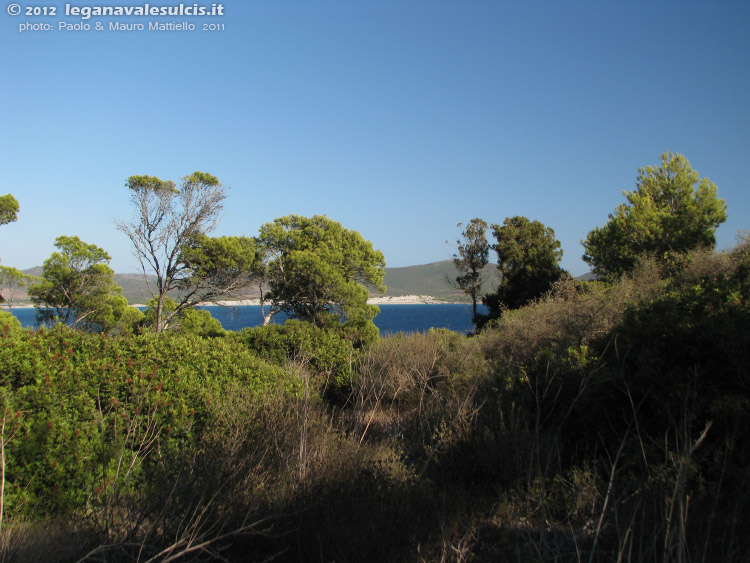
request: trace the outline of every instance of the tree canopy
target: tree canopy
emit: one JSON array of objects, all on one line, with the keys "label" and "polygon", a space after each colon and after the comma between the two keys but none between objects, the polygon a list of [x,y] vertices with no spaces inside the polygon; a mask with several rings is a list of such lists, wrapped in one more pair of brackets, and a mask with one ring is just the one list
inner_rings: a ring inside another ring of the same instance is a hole
[{"label": "tree canopy", "polygon": [[265,259],[265,278],[270,290],[261,297],[270,302],[270,313],[264,317],[266,324],[273,315],[283,311],[292,318],[307,320],[319,326],[328,326],[333,323],[337,324],[342,320],[350,326],[371,329],[372,321],[379,311],[378,307],[367,304],[370,287],[384,292],[385,260],[381,252],[373,249],[372,244],[355,231],[344,228],[341,224],[326,217],[317,215],[311,218],[295,215],[288,215],[261,226],[258,242]]},{"label": "tree canopy", "polygon": [[[25,274],[16,268],[0,266],[0,303],[7,303],[10,307],[12,304],[12,297],[15,289],[25,286],[30,281],[34,279],[33,277]],[[11,193],[0,197],[0,225],[16,221],[19,208],[18,202]]]},{"label": "tree canopy", "polygon": [[606,224],[591,231],[583,243],[585,249],[584,260],[593,267],[594,273],[606,278],[614,278],[633,270],[640,256],[647,254],[661,260],[671,254],[698,248],[712,248],[715,244],[715,229],[726,220],[726,205],[723,199],[717,198],[717,186],[707,178],[701,179],[698,173],[691,168],[688,159],[681,155],[666,152],[661,155],[661,165],[639,168],[636,190],[623,192],[628,202],[617,206]]},{"label": "tree canopy", "polygon": [[36,279],[35,277],[24,273],[13,267],[0,266],[0,303],[6,304],[12,308],[14,295],[20,288],[25,287],[30,283]]},{"label": "tree canopy", "polygon": [[[131,200],[135,209],[135,217],[130,223],[120,222],[117,226],[131,241],[142,268],[151,296],[155,301],[155,320],[152,327],[158,332],[165,330],[183,311],[201,302],[210,302],[229,295],[248,285],[257,273],[257,254],[254,241],[246,237],[222,237],[212,239],[206,235],[215,228],[226,195],[225,190],[216,177],[205,172],[196,172],[180,180],[179,188],[174,182],[148,176],[131,176],[126,185],[131,191]],[[177,291],[176,305],[172,310],[164,306],[169,291]],[[155,275],[155,283],[150,282],[149,273]]]},{"label": "tree canopy", "polygon": [[18,202],[12,194],[7,194],[0,197],[0,226],[17,220],[17,215],[19,210],[19,206]]},{"label": "tree canopy", "polygon": [[[482,269],[489,263],[489,252],[490,246],[486,237],[487,222],[479,218],[473,218],[462,232],[462,239],[457,241],[458,247],[458,254],[454,254],[453,262],[458,274],[455,280],[455,285],[471,298],[473,309],[473,317],[477,318],[477,303],[480,298],[483,284]],[[463,225],[459,223],[459,228]]]},{"label": "tree canopy", "polygon": [[202,234],[198,234],[191,238],[184,247],[181,256],[184,263],[186,275],[178,280],[177,289],[183,293],[183,301],[190,303],[197,297],[201,301],[211,301],[247,287],[262,275],[262,267],[256,242],[253,238],[232,236],[212,237]]},{"label": "tree canopy", "polygon": [[566,273],[559,265],[563,253],[560,242],[555,238],[554,230],[537,221],[531,221],[522,215],[510,218],[506,218],[503,225],[493,224],[492,229],[496,242],[492,247],[497,254],[498,264],[501,280],[497,292],[486,296],[484,302],[490,311],[490,317],[498,317],[503,307],[513,309],[521,307],[550,290],[553,284]]},{"label": "tree canopy", "polygon": [[71,326],[97,331],[108,332],[116,330],[129,331],[142,316],[139,311],[128,306],[127,300],[122,296],[122,290],[114,281],[114,272],[107,266],[110,257],[101,247],[86,243],[75,236],[61,236],[56,239],[55,244],[59,251],[54,253],[45,261],[40,281],[29,288],[28,293],[37,308],[37,318],[42,323],[62,322]]}]

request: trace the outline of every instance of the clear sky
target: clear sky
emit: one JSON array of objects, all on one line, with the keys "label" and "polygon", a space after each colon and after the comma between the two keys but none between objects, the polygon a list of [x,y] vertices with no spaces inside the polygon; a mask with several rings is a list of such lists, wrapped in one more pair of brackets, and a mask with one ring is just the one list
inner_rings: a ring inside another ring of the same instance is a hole
[{"label": "clear sky", "polygon": [[[108,251],[116,272],[136,272],[138,267],[126,237],[115,229],[115,220],[132,216],[125,182],[130,175],[146,174],[174,180],[198,170],[214,173],[229,190],[217,235],[256,235],[261,224],[287,214],[324,214],[361,233],[384,253],[388,266],[405,266],[447,259],[454,253],[459,223],[479,216],[491,224],[521,214],[553,228],[564,249],[562,265],[576,275],[587,272],[580,241],[625,199],[621,191],[634,189],[638,167],[657,163],[665,150],[684,154],[701,176],[712,179],[728,206],[729,219],[718,231],[719,248],[733,245],[737,231],[750,228],[750,6],[749,2],[398,0],[222,0],[224,17],[91,17],[89,31],[62,31],[59,23],[82,23],[80,17],[64,16],[66,0],[3,0],[0,29],[0,194],[13,193],[21,205],[18,222],[0,227],[1,263],[23,269],[43,264],[59,235],[75,235]],[[72,6],[143,6],[140,0],[69,0]],[[193,23],[196,31],[147,31],[150,21]],[[145,31],[109,31],[109,22],[146,24]],[[51,25],[52,31],[18,32],[25,22]],[[56,16],[28,16],[27,8],[56,7]],[[178,6],[180,0],[150,0],[151,6]],[[223,24],[224,30],[201,31],[204,24]],[[10,16],[12,2],[21,6],[22,15]]]}]

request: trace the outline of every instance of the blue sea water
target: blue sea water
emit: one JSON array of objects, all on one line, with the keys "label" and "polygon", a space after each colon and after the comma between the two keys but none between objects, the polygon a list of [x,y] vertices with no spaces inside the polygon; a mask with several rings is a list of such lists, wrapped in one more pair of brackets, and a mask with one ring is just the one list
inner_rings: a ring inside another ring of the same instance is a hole
[{"label": "blue sea water", "polygon": [[[380,330],[381,336],[403,332],[423,332],[433,328],[446,328],[457,332],[468,333],[473,329],[471,304],[418,304],[414,305],[380,305],[380,313],[374,320]],[[203,308],[209,311],[213,317],[220,321],[224,329],[236,331],[246,327],[258,326],[263,322],[259,306],[220,307],[216,306],[208,306]],[[11,310],[24,326],[36,326],[36,309],[15,309]],[[481,312],[485,312],[484,308],[480,306]]]}]

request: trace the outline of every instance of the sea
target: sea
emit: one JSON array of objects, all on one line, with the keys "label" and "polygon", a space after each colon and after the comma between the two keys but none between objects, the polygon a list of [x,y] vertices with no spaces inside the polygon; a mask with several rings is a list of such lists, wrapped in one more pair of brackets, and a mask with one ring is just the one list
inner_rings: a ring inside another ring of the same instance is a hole
[{"label": "sea", "polygon": [[[470,304],[392,304],[390,305],[379,305],[381,311],[374,321],[382,336],[400,333],[425,332],[433,328],[444,328],[457,332],[466,334],[473,330],[472,315],[472,308]],[[218,320],[226,330],[238,331],[246,327],[253,327],[262,324],[261,306],[208,306],[199,308],[207,310]],[[10,311],[18,318],[24,327],[37,327],[36,310],[32,308],[15,308]],[[284,318],[278,315],[273,320],[277,323],[284,323]],[[482,305],[477,308],[482,314],[487,311]]]}]

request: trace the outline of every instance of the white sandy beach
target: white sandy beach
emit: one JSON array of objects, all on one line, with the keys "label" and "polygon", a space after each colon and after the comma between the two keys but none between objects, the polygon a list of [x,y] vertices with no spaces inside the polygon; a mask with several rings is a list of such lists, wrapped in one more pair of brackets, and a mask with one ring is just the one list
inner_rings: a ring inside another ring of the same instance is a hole
[{"label": "white sandy beach", "polygon": [[[403,296],[385,296],[369,297],[368,304],[380,305],[401,304],[407,305],[416,304],[441,304],[448,303],[432,296],[422,295],[407,295]],[[233,300],[219,301],[215,303],[216,305],[227,306],[241,306],[260,305],[260,299],[255,299]],[[211,305],[210,303],[205,305]]]}]

